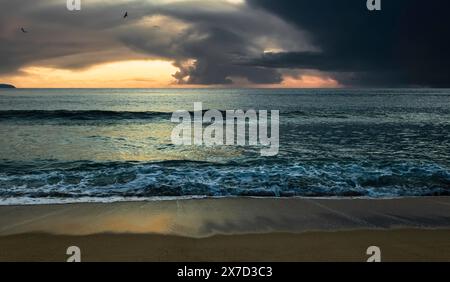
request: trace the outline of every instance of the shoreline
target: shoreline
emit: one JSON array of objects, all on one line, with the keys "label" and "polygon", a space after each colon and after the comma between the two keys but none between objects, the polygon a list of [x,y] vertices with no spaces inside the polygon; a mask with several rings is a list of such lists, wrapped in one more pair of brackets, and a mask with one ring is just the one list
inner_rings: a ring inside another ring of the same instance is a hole
[{"label": "shoreline", "polygon": [[57,200],[54,202],[39,202],[3,204],[0,199],[0,207],[47,206],[78,205],[105,204],[135,204],[144,203],[167,202],[185,201],[230,200],[306,200],[344,201],[353,200],[378,201],[394,200],[431,199],[443,199],[450,198],[450,196],[445,195],[441,196],[397,196],[376,198],[367,196],[368,197],[306,197],[302,196],[286,197],[246,196],[180,196],[174,197],[166,196],[160,197],[138,198],[135,199],[129,198],[107,201],[102,201],[97,199],[92,201],[87,200],[93,198],[80,199],[80,201],[57,202],[61,200]]},{"label": "shoreline", "polygon": [[425,197],[402,199],[377,199],[373,200],[355,199],[327,200],[321,199],[261,199],[237,198],[147,202],[129,202],[102,204],[97,203],[23,206],[0,206],[0,261],[63,261],[67,260],[66,247],[79,246],[82,250],[84,261],[221,261],[225,262],[244,261],[363,261],[367,259],[366,251],[369,246],[381,246],[384,261],[450,261],[450,197]]}]

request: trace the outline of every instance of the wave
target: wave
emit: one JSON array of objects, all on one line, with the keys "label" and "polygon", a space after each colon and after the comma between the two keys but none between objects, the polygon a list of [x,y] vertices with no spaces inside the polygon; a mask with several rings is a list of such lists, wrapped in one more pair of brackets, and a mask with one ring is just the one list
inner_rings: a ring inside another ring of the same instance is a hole
[{"label": "wave", "polygon": [[[91,110],[4,110],[0,112],[0,122],[5,121],[39,121],[54,120],[85,121],[108,120],[114,121],[129,120],[146,120],[159,118],[170,119],[172,115],[172,112],[138,111],[113,111]],[[342,111],[336,110],[311,109],[305,110],[294,110],[280,111],[280,115],[289,118],[319,118],[348,119],[354,117],[381,118],[394,117],[401,120],[402,118],[411,118],[411,115],[424,115],[430,117],[433,115],[443,116],[450,115],[450,112],[446,110],[426,109],[400,109],[396,108],[391,111],[372,109],[355,109]],[[226,111],[221,110],[222,115],[226,115]],[[195,114],[191,110],[190,115]],[[202,112],[205,113],[207,109]]]},{"label": "wave", "polygon": [[287,164],[275,163],[265,164],[248,162],[239,164],[235,163],[220,164],[203,162],[181,161],[171,161],[155,163],[121,162],[102,163],[88,162],[38,162],[25,164],[5,161],[0,166],[0,203],[26,198],[44,202],[48,201],[57,202],[77,201],[84,199],[111,201],[115,199],[140,199],[182,197],[366,197],[373,198],[419,196],[437,196],[450,195],[450,172],[447,168],[434,164],[399,163],[390,165],[362,164],[351,163],[343,164],[333,163]]},{"label": "wave", "polygon": [[97,110],[93,111],[79,111],[59,110],[51,111],[39,110],[23,111],[13,110],[11,111],[0,111],[0,121],[15,120],[29,120],[33,121],[42,120],[70,120],[79,121],[102,120],[124,120],[143,119],[141,120],[160,118],[170,118],[171,113],[161,112],[139,112],[117,111],[101,111]]},{"label": "wave", "polygon": [[[162,120],[170,121],[173,113],[171,112],[162,112],[146,111],[142,112],[124,111],[112,111],[90,110],[83,111],[63,110],[56,110],[52,111],[44,110],[10,110],[6,111],[0,111],[0,122],[8,122],[32,124],[45,124],[49,123],[66,124],[66,123],[73,124],[73,123],[88,124],[92,122],[108,123],[131,122]],[[226,115],[226,111],[218,111],[224,116]],[[190,111],[191,117],[196,112]],[[204,110],[203,114],[207,112],[209,110]]]}]

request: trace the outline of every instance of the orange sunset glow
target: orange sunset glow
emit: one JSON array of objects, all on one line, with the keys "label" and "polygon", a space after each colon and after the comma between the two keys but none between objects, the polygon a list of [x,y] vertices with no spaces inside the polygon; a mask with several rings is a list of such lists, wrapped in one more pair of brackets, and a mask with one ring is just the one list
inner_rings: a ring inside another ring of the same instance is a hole
[{"label": "orange sunset glow", "polygon": [[[2,53],[4,58],[0,70],[0,83],[8,83],[20,88],[336,88],[342,85],[329,74],[316,71],[306,72],[300,67],[266,66],[259,60],[269,53],[282,54],[294,51],[310,51],[315,49],[304,34],[291,24],[262,10],[255,14],[249,12],[251,8],[245,0],[222,0],[193,2],[177,0],[139,1],[123,1],[111,2],[100,0],[84,4],[81,11],[67,11],[63,9],[53,13],[53,9],[62,8],[57,3],[47,0],[47,4],[38,8],[27,21],[23,17],[6,15],[6,24],[0,26],[0,40],[4,41]],[[222,23],[203,21],[219,14],[231,18]],[[50,17],[40,16],[48,9]],[[32,53],[29,46],[35,46]],[[109,11],[106,16],[102,11]]]},{"label": "orange sunset glow", "polygon": [[[86,69],[78,70],[73,70],[39,66],[31,66],[23,68],[18,74],[4,76],[0,76],[0,81],[7,81],[21,88],[174,88],[207,87],[218,87],[213,85],[211,86],[187,84],[178,84],[173,76],[178,70],[171,62],[159,60],[129,60],[131,61],[112,62],[95,65]],[[331,78],[314,75],[306,75],[297,77],[286,76],[281,84],[254,84],[236,82],[232,87],[289,88],[335,88],[339,87],[339,83]]]}]

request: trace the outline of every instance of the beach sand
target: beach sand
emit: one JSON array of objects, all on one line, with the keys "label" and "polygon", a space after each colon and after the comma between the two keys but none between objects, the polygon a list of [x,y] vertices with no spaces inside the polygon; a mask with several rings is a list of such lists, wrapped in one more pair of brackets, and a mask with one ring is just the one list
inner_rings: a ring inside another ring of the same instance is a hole
[{"label": "beach sand", "polygon": [[113,234],[106,234],[83,236],[63,236],[39,234],[30,234],[9,236],[0,238],[0,261],[50,261],[63,262],[69,257],[65,255],[67,247],[75,245],[81,249],[81,261],[117,261],[182,262],[286,262],[309,261],[342,261],[365,262],[368,258],[366,251],[369,246],[375,245],[381,248],[383,261],[450,261],[450,230],[413,230],[375,231],[360,231],[318,232],[298,234],[279,234],[229,235],[198,239],[159,235]]},{"label": "beach sand", "polygon": [[63,261],[67,260],[66,249],[70,246],[80,246],[83,261],[222,261],[226,262],[247,261],[367,261],[366,249],[370,246],[381,247],[383,261],[450,261],[450,198],[446,197],[431,198],[417,198],[393,200],[356,200],[268,199],[217,199],[118,203],[108,204],[78,204],[22,206],[0,206],[0,261]]}]

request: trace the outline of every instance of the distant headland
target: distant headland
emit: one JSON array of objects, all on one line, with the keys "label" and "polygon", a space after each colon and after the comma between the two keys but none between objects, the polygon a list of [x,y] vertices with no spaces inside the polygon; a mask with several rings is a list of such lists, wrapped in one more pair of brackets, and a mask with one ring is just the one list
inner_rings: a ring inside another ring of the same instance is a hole
[{"label": "distant headland", "polygon": [[8,84],[0,84],[0,89],[15,89],[16,87],[12,85]]}]

